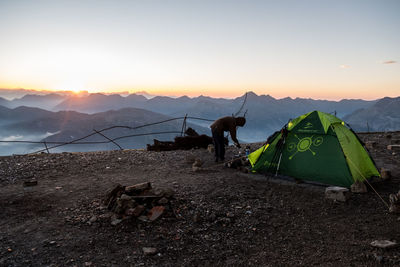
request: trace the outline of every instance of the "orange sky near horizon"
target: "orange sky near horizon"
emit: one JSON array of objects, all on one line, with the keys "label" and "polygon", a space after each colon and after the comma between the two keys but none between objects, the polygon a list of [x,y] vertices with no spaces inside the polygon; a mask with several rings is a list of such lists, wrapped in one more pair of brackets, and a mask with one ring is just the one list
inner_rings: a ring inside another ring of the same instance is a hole
[{"label": "orange sky near horizon", "polygon": [[297,97],[302,98],[310,98],[314,99],[338,101],[344,99],[354,99],[375,100],[386,96],[389,97],[399,97],[400,93],[396,93],[389,95],[382,96],[379,91],[375,91],[373,87],[368,90],[364,88],[360,88],[360,90],[347,90],[347,93],[342,93],[338,96],[330,90],[326,90],[324,93],[318,88],[306,90],[295,89],[291,91],[284,88],[277,88],[268,90],[249,88],[240,89],[242,88],[232,89],[228,88],[220,89],[198,89],[191,90],[183,88],[181,89],[168,89],[140,88],[136,89],[128,88],[123,88],[111,90],[101,90],[81,88],[76,90],[66,89],[58,90],[60,89],[47,89],[27,87],[17,87],[1,86],[0,84],[0,88],[7,89],[16,89],[14,90],[22,89],[39,91],[54,92],[67,91],[74,92],[78,94],[84,92],[92,93],[117,94],[126,94],[127,92],[131,94],[144,92],[150,95],[177,97],[184,96],[193,97],[197,97],[201,95],[216,98],[234,98],[239,97],[251,91],[259,95],[269,95],[277,99],[288,97],[295,98]]}]

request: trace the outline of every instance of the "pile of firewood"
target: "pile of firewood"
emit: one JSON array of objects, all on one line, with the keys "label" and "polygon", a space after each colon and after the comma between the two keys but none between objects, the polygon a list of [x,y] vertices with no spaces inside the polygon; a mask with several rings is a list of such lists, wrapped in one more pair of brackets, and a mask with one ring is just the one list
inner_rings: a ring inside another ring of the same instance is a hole
[{"label": "pile of firewood", "polygon": [[[147,144],[147,151],[161,151],[182,150],[189,150],[195,148],[202,148],[207,149],[210,144],[213,144],[213,140],[212,137],[203,134],[199,135],[196,131],[189,127],[185,132],[185,136],[179,136],[175,137],[173,142],[171,141],[160,141],[156,139],[153,139],[153,145]],[[228,145],[228,139],[224,138],[225,145]]]},{"label": "pile of firewood", "polygon": [[109,191],[104,201],[104,203],[108,209],[115,213],[118,219],[126,219],[134,217],[139,219],[142,221],[152,221],[156,220],[163,215],[164,212],[171,209],[170,202],[174,194],[173,189],[153,189],[150,182],[146,182],[130,186],[123,186],[119,184],[113,189]]}]

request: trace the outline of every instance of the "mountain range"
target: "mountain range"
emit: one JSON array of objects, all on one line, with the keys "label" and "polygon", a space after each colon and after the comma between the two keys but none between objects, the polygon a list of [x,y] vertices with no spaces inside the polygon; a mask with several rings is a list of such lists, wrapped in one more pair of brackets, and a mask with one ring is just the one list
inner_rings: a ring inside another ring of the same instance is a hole
[{"label": "mountain range", "polygon": [[344,117],[344,119],[354,130],[359,131],[387,131],[400,130],[400,97],[394,98],[384,97],[386,98],[381,99],[374,104],[365,108],[357,110],[350,114]]},{"label": "mountain range", "polygon": [[[118,144],[124,148],[143,148],[148,144],[153,142],[153,137],[162,140],[172,140],[175,136],[180,135],[182,128],[182,120],[174,120],[137,129],[129,129],[125,127],[136,127],[148,124],[170,120],[171,117],[161,114],[141,109],[131,108],[126,108],[115,111],[114,110],[92,114],[88,114],[71,111],[65,111],[53,112],[31,107],[20,107],[13,109],[6,108],[0,106],[0,123],[1,127],[0,140],[27,140],[53,142],[68,142],[85,136],[108,127],[117,126],[123,126],[114,128],[101,133],[112,139],[119,137],[152,133],[154,134],[118,139]],[[95,145],[69,145],[57,151],[83,151],[116,149],[117,147],[111,143]],[[20,146],[21,150],[17,148],[18,144],[8,145],[4,142],[0,147],[0,154],[9,153],[9,149],[23,153],[31,152],[45,147],[42,145]],[[92,142],[107,141],[106,137],[95,134],[81,141],[88,142]],[[208,133],[209,129],[188,123],[186,127],[192,127],[199,133]],[[174,132],[167,134],[156,134],[160,132]]]},{"label": "mountain range", "polygon": [[[348,122],[356,131],[365,131],[400,130],[400,98],[385,98],[378,100],[370,101],[355,99],[336,101],[306,99],[302,98],[290,98],[276,99],[268,95],[257,95],[251,91],[244,95],[233,99],[216,98],[201,96],[192,98],[185,96],[176,98],[161,96],[157,96],[150,99],[140,94],[132,94],[125,96],[114,94],[84,94],[79,96],[71,94],[54,94],[36,95],[30,94],[11,100],[0,98],[0,138],[4,140],[8,138],[35,137],[50,141],[69,140],[92,133],[94,129],[100,129],[119,124],[130,126],[179,117],[189,116],[213,120],[223,116],[240,115],[245,115],[247,120],[245,127],[238,129],[238,137],[243,141],[248,142],[263,141],[273,132],[280,129],[288,120],[313,110],[317,110],[334,114]],[[182,121],[176,121],[168,125],[157,125],[157,128],[135,131],[139,133],[154,131],[165,131],[181,129]],[[144,147],[146,143],[151,143],[154,136],[135,137],[134,146],[131,141],[123,141],[126,147],[135,148]],[[189,124],[202,133],[209,133],[210,121],[188,120]],[[119,128],[108,134],[114,137],[133,134],[126,129]],[[156,137],[162,140],[171,140],[174,135]],[[105,140],[104,137],[97,135],[90,140]],[[102,148],[111,150],[112,144]]]}]

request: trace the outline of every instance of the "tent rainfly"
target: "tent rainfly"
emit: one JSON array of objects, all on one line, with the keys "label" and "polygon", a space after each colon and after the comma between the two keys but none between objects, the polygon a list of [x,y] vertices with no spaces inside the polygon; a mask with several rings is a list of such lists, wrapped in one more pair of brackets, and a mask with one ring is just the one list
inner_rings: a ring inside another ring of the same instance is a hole
[{"label": "tent rainfly", "polygon": [[252,166],[252,172],[280,174],[308,181],[315,181],[321,183],[349,187],[356,181],[363,181],[372,177],[381,177],[368,153],[357,136],[351,129],[347,127],[343,121],[332,115],[318,111],[312,111],[297,118],[289,122],[282,130],[275,133],[269,137],[267,143],[260,148],[249,155],[249,160]]}]

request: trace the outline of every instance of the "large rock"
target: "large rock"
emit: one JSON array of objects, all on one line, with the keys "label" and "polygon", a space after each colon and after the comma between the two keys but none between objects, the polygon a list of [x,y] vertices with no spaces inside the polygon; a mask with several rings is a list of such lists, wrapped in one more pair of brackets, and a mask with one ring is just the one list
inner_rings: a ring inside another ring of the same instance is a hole
[{"label": "large rock", "polygon": [[325,191],[325,198],[330,199],[341,202],[345,202],[350,198],[351,194],[349,190],[349,189],[341,187],[335,186],[331,187],[327,187]]}]

